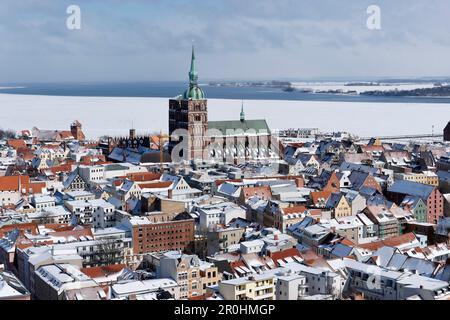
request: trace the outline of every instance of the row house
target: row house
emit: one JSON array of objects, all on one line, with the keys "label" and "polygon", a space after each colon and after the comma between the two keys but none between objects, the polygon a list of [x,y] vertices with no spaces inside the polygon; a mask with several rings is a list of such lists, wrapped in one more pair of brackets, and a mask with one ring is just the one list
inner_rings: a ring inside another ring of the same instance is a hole
[{"label": "row house", "polygon": [[363,210],[363,212],[373,223],[377,225],[377,237],[381,238],[381,239],[393,237],[399,235],[400,227],[399,222],[397,219],[389,210],[385,205],[368,205],[366,209]]},{"label": "row house", "polygon": [[389,187],[386,194],[387,198],[392,201],[399,205],[400,205],[406,196],[416,196],[421,198],[427,206],[427,222],[430,223],[437,224],[440,218],[444,217],[444,200],[443,196],[437,187],[429,185],[402,180],[399,180]]}]

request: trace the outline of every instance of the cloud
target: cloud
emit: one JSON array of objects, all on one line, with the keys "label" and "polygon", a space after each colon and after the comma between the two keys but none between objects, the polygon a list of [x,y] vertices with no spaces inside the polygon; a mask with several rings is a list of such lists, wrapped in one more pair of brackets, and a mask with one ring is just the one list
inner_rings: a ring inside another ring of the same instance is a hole
[{"label": "cloud", "polygon": [[[138,0],[123,1],[115,0],[62,0],[57,2],[50,0],[3,0],[0,4],[0,82],[135,80],[184,80],[188,63],[190,46],[194,42],[198,50],[200,74],[203,78],[269,79],[284,78],[379,76],[397,76],[450,75],[450,66],[446,58],[450,53],[448,14],[450,3],[446,0],[437,0],[430,4],[419,0],[377,1],[382,10],[382,31],[369,31],[366,27],[366,9],[374,1],[362,0],[323,1],[275,0],[154,0],[150,1]],[[74,3],[80,5],[82,12],[82,31],[69,31],[65,26],[67,5]]]}]

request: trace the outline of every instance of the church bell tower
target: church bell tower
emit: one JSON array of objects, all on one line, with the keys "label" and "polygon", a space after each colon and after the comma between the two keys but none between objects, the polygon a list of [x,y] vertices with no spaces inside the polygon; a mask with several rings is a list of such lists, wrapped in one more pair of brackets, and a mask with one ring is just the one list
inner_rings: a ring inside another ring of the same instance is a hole
[{"label": "church bell tower", "polygon": [[[187,139],[185,149],[178,155],[185,160],[203,160],[203,152],[206,146],[206,142],[205,137],[208,126],[207,100],[203,91],[198,84],[198,73],[196,67],[196,60],[194,47],[192,47],[192,52],[190,69],[189,74],[189,87],[184,94],[169,100],[169,151],[171,154],[176,145],[181,142],[181,139]],[[187,137],[177,138],[172,137],[173,132],[178,129],[185,129],[188,133]]]}]

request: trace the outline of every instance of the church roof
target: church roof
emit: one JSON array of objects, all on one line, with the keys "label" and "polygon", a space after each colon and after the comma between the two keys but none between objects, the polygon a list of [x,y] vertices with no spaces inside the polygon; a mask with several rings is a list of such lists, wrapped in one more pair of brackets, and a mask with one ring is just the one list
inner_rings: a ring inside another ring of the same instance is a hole
[{"label": "church roof", "polygon": [[197,100],[205,100],[206,98],[206,96],[203,90],[197,85],[192,85],[194,86],[191,86],[185,91],[183,95],[183,99],[185,99],[190,100],[188,99]]},{"label": "church roof", "polygon": [[[270,134],[270,130],[267,124],[266,120],[263,119],[259,120],[247,120],[241,121],[237,120],[225,121],[208,121],[208,129],[215,129],[220,131],[223,135],[235,135],[235,130],[243,130],[245,133],[249,130],[254,130],[258,134],[264,133],[264,131]],[[227,130],[232,130],[227,134]]]}]

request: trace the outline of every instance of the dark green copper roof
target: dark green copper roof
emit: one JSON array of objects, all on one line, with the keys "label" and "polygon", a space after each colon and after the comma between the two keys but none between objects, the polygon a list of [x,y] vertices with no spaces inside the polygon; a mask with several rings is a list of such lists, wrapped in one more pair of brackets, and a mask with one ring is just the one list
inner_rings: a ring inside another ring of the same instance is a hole
[{"label": "dark green copper roof", "polygon": [[[241,121],[237,120],[230,121],[208,121],[208,129],[216,129],[222,132],[223,135],[227,135],[227,132],[227,130],[242,130],[245,132],[252,129],[256,131],[256,133],[264,133],[265,130],[270,135],[270,130],[267,124],[266,120],[245,120]],[[228,135],[234,135],[232,132]]]}]

